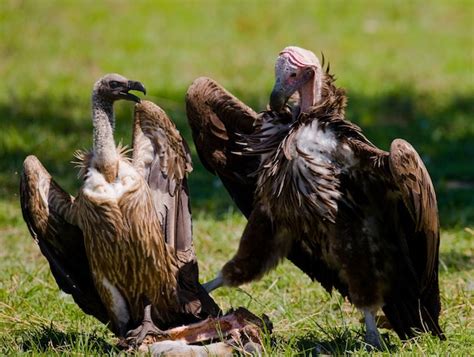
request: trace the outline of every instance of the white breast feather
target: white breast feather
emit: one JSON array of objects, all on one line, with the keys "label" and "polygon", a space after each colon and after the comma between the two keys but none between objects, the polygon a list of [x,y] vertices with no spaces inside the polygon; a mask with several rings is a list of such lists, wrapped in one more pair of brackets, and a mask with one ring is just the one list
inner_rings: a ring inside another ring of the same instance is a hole
[{"label": "white breast feather", "polygon": [[[331,164],[342,170],[350,169],[352,167],[356,165],[358,160],[354,157],[354,153],[347,143],[342,143],[338,141],[333,131],[328,129],[322,130],[319,126],[317,121],[313,121],[310,125],[304,127],[297,138],[296,143],[297,147],[312,158],[315,164]],[[336,149],[338,152],[338,162],[334,162]],[[327,174],[327,172],[321,172],[322,173]]]},{"label": "white breast feather", "polygon": [[[298,189],[303,196],[309,196],[314,197],[319,213],[325,217],[333,217],[337,211],[337,200],[340,196],[340,192],[338,189],[338,179],[336,176],[340,168],[334,160],[335,153],[339,144],[334,132],[328,129],[324,130],[320,128],[316,120],[302,128],[297,137],[295,146],[310,158],[307,158],[303,155],[295,153],[298,156],[293,160],[298,169],[292,171],[304,177],[304,181],[296,176],[294,178],[299,185],[297,185]],[[309,186],[302,183],[306,181],[312,182],[315,186]]]},{"label": "white breast feather", "polygon": [[318,125],[318,121],[313,121],[311,124],[304,127],[297,138],[296,143],[297,147],[302,151],[312,157],[316,164],[329,164],[332,160],[332,153],[336,150],[338,143],[333,132],[329,130],[322,130]]},{"label": "white breast feather", "polygon": [[132,189],[137,184],[141,177],[137,171],[128,163],[120,160],[119,165],[118,175],[115,181],[111,183],[107,182],[102,174],[96,168],[89,168],[86,175],[83,190],[84,195],[95,199],[106,200],[116,200],[120,199],[122,195]]}]

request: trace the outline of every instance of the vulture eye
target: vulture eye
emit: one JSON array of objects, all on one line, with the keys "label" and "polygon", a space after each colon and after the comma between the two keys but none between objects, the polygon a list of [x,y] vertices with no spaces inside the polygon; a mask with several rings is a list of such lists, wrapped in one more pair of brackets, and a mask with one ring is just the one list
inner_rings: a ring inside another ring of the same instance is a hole
[{"label": "vulture eye", "polygon": [[120,87],[121,84],[119,82],[115,81],[111,81],[110,83],[110,87],[112,88],[116,88]]},{"label": "vulture eye", "polygon": [[290,74],[290,77],[296,77],[296,73],[294,72]]}]

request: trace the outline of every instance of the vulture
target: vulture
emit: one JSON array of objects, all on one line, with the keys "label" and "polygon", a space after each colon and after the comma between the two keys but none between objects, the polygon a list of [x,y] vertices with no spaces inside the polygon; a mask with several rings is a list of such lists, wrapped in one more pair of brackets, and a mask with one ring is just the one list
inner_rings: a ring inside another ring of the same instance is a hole
[{"label": "vulture", "polygon": [[[376,313],[381,308],[400,339],[407,339],[419,332],[428,332],[445,339],[439,324],[440,304],[438,277],[439,227],[436,196],[430,177],[419,155],[409,143],[401,139],[394,139],[388,152],[379,149],[366,138],[359,127],[345,119],[346,96],[344,90],[336,87],[334,77],[312,52],[291,45],[280,52],[275,65],[275,83],[270,98],[269,110],[257,114],[211,79],[202,77],[195,80],[186,94],[187,115],[199,156],[205,167],[220,178],[241,211],[248,219],[236,253],[223,267],[214,280],[204,284],[207,292],[222,286],[237,286],[260,278],[286,257],[311,278],[320,282],[329,293],[335,288],[364,314],[366,330],[365,341],[372,346],[381,349],[382,343],[375,321]],[[298,103],[290,108],[288,102],[292,98]]]},{"label": "vulture", "polygon": [[[192,241],[191,219],[187,175],[192,169],[190,153],[186,144],[173,124],[161,108],[148,101],[142,101],[129,91],[136,90],[145,93],[145,88],[141,82],[129,80],[118,74],[108,74],[94,84],[92,95],[93,149],[89,152],[76,152],[82,185],[77,196],[73,198],[57,184],[35,156],[25,158],[20,187],[22,212],[30,232],[48,261],[53,275],[60,289],[71,295],[82,310],[104,323],[123,341],[139,344],[149,334],[163,337],[163,329],[201,320],[220,313],[219,308],[198,281],[198,267]],[[115,144],[113,133],[115,123],[113,105],[119,99],[136,102],[133,135],[133,155],[129,157],[125,148]]]}]

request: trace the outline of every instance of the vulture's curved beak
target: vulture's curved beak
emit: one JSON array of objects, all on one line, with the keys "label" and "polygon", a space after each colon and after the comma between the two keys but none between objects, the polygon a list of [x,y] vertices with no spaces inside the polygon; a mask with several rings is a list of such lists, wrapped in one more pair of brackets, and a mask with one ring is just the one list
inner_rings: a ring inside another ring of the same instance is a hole
[{"label": "vulture's curved beak", "polygon": [[285,88],[281,85],[281,81],[280,80],[276,80],[275,84],[272,90],[270,97],[270,106],[271,110],[278,112],[282,111],[289,97]]},{"label": "vulture's curved beak", "polygon": [[144,85],[141,83],[142,82],[129,80],[127,84],[127,91],[122,93],[121,93],[126,99],[134,101],[138,103],[140,103],[141,99],[137,96],[128,92],[131,90],[139,91],[146,95],[146,89]]}]

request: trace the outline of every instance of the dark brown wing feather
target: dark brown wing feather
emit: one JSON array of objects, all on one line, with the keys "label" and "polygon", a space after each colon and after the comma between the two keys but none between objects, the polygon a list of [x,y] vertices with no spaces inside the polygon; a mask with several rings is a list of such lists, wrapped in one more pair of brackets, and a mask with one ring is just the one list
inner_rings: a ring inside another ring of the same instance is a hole
[{"label": "dark brown wing feather", "polygon": [[194,250],[192,238],[192,225],[187,176],[192,170],[191,157],[186,143],[173,123],[162,109],[150,101],[143,101],[135,106],[135,118],[133,140],[133,164],[145,178],[151,189],[156,209],[159,213],[167,244],[172,247],[177,257],[179,267],[178,276],[179,294],[183,309],[183,313],[204,318],[210,315],[217,315],[220,310],[211,297],[207,294],[198,281],[198,266]]},{"label": "dark brown wing feather", "polygon": [[194,141],[197,151],[202,163],[210,172],[219,176],[234,201],[242,212],[248,217],[253,207],[253,200],[256,184],[256,177],[249,176],[258,168],[260,161],[259,156],[242,156],[234,153],[242,149],[238,142],[242,140],[241,135],[248,135],[254,132],[256,124],[260,121],[257,113],[240,101],[212,79],[202,77],[195,80],[189,88],[186,95],[186,107],[188,120],[191,127]]},{"label": "dark brown wing feather", "polygon": [[439,235],[439,225],[437,203],[436,196],[432,182],[428,172],[417,152],[409,143],[401,139],[397,139],[392,142],[389,160],[391,170],[394,180],[402,195],[402,199],[415,223],[415,231],[423,233],[426,248],[425,263],[421,272],[421,277],[422,285],[426,285],[433,277],[437,273],[438,263]]},{"label": "dark brown wing feather", "polygon": [[74,300],[85,313],[92,315],[105,324],[109,321],[107,314],[94,286],[85,250],[82,231],[75,225],[70,223],[73,219],[73,199],[54,180],[35,156],[29,156],[24,160],[23,172],[21,176],[20,189],[21,206],[24,219],[32,236],[38,244],[41,251],[48,261],[53,275],[60,289],[73,296]]},{"label": "dark brown wing feather", "polygon": [[[440,310],[440,303],[438,279],[439,239],[439,224],[436,195],[430,176],[417,152],[409,143],[401,139],[397,139],[392,142],[389,160],[389,165],[394,181],[400,192],[404,204],[409,214],[406,219],[411,219],[415,232],[406,240],[406,246],[409,252],[409,258],[416,275],[416,280],[412,283],[418,287],[419,294],[417,298],[419,306],[415,306],[415,311],[410,313],[423,318],[421,329],[430,331],[438,336],[443,337],[438,321]],[[394,315],[399,316],[399,329],[408,330],[403,326],[409,324],[404,322],[404,314],[399,310],[399,305],[393,308],[388,305],[387,317]],[[405,310],[410,310],[406,303]],[[409,336],[409,331],[404,331]]]}]

